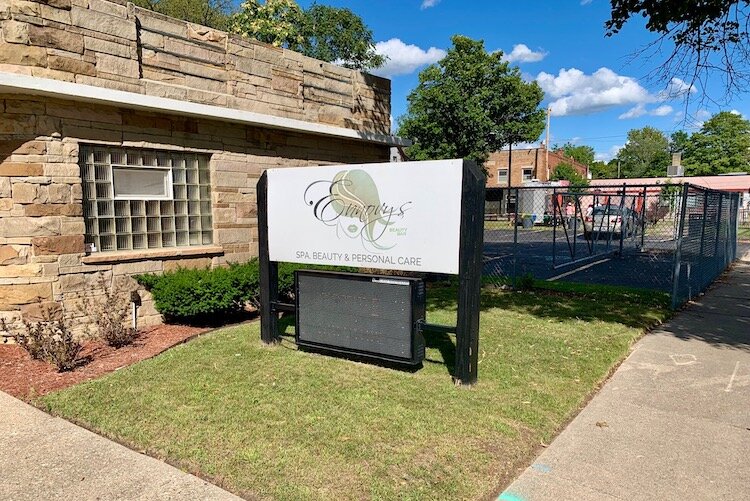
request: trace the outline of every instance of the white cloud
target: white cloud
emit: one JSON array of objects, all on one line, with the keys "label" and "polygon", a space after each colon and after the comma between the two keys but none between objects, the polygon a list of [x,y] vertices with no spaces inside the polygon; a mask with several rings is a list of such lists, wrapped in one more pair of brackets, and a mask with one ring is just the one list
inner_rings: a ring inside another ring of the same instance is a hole
[{"label": "white cloud", "polygon": [[662,105],[647,111],[645,103],[640,103],[635,106],[618,117],[620,119],[631,119],[640,117],[644,115],[656,116],[661,117],[669,115],[673,112],[673,108],[668,105]]},{"label": "white cloud", "polygon": [[588,5],[592,3],[592,0],[581,0],[580,3],[580,5],[584,6]]},{"label": "white cloud", "polygon": [[548,55],[544,50],[534,51],[524,44],[516,44],[510,53],[504,54],[503,59],[511,63],[525,63],[538,62],[542,60]]},{"label": "white cloud", "polygon": [[640,117],[646,114],[645,104],[639,103],[634,107],[618,116],[618,119],[624,120],[625,119],[632,119]]},{"label": "white cloud", "polygon": [[613,145],[608,151],[604,152],[597,152],[595,155],[595,160],[607,162],[616,157],[619,152],[625,145]]},{"label": "white cloud", "polygon": [[654,97],[633,78],[617,74],[609,68],[604,67],[589,75],[576,68],[561,69],[557,76],[544,72],[538,74],[536,80],[547,95],[554,99],[550,104],[553,115],[557,116],[590,114],[616,106],[633,105],[654,101]]},{"label": "white cloud", "polygon": [[378,42],[376,45],[376,52],[388,58],[384,66],[371,72],[374,74],[385,77],[390,77],[412,73],[417,69],[423,66],[434,63],[443,58],[447,53],[443,50],[438,48],[432,47],[426,50],[412,44],[406,44],[398,38],[394,38],[387,41]]},{"label": "white cloud", "polygon": [[673,77],[667,85],[665,89],[659,93],[659,98],[663,100],[676,98],[684,96],[686,94],[692,94],[698,91],[697,90],[694,85],[688,83],[677,77]]},{"label": "white cloud", "polygon": [[653,116],[664,117],[662,116],[667,116],[673,112],[673,110],[672,106],[666,105],[662,105],[650,111],[649,114]]},{"label": "white cloud", "polygon": [[425,9],[433,7],[438,4],[441,0],[423,0],[421,5],[421,9]]}]

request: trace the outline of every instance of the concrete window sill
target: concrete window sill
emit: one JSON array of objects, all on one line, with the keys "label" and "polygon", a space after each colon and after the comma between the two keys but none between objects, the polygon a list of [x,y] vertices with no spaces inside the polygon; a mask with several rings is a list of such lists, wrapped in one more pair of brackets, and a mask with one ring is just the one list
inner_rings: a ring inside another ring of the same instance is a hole
[{"label": "concrete window sill", "polygon": [[83,264],[104,264],[151,260],[168,259],[176,259],[185,257],[208,256],[221,255],[225,252],[221,246],[214,245],[212,246],[203,246],[172,248],[140,250],[138,251],[123,251],[94,253],[86,256],[81,259]]}]

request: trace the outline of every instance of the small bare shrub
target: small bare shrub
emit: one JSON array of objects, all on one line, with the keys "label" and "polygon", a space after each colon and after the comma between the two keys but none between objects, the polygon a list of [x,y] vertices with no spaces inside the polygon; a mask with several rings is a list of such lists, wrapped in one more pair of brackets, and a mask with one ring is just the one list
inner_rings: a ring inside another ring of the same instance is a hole
[{"label": "small bare shrub", "polygon": [[97,336],[110,346],[118,348],[131,344],[138,337],[138,332],[128,324],[130,298],[129,294],[118,292],[106,286],[104,278],[100,276],[100,287],[104,294],[94,297],[86,297],[82,300],[83,314],[89,316],[96,326]]},{"label": "small bare shrub", "polygon": [[21,330],[12,330],[6,323],[4,319],[0,319],[0,329],[9,333],[19,346],[26,350],[33,359],[44,360],[54,364],[60,372],[71,370],[76,367],[78,356],[82,348],[81,343],[75,339],[67,324],[61,315],[53,314],[49,309],[42,309],[42,316],[43,320],[38,322],[23,321],[25,331]]},{"label": "small bare shrub", "polygon": [[78,356],[82,348],[82,344],[76,340],[65,322],[61,320],[52,320],[38,323],[44,331],[46,358],[57,367],[60,372],[71,370],[76,367]]},{"label": "small bare shrub", "polygon": [[30,355],[32,359],[41,360],[45,359],[44,342],[44,331],[40,323],[32,323],[25,321],[23,323],[25,330],[13,330],[7,325],[5,319],[0,319],[0,329],[8,333],[15,343],[25,350]]}]

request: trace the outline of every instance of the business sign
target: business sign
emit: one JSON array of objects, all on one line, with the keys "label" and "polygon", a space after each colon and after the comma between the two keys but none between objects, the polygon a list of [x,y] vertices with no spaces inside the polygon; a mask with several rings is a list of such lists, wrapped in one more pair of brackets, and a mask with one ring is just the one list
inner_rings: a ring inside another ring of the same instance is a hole
[{"label": "business sign", "polygon": [[268,246],[271,261],[455,274],[459,273],[459,257],[463,160],[433,161],[271,169],[267,170],[268,185],[267,190]]}]

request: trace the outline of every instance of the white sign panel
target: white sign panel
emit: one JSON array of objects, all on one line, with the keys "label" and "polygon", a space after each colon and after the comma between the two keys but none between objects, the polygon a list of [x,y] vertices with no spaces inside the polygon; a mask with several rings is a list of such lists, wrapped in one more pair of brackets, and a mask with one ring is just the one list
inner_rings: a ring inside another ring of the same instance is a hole
[{"label": "white sign panel", "polygon": [[272,261],[458,274],[463,160],[458,160],[269,169],[267,173],[269,254]]}]

